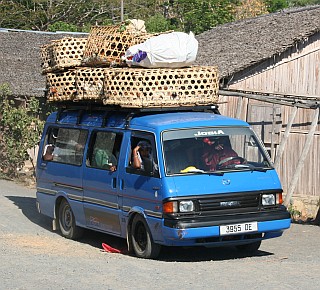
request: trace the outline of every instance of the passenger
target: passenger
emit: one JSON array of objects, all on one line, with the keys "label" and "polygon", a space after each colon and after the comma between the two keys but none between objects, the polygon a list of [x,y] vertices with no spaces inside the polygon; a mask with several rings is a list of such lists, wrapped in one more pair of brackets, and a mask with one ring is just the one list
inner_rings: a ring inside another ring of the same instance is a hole
[{"label": "passenger", "polygon": [[55,146],[52,144],[47,144],[45,147],[43,157],[44,160],[48,161],[52,161],[54,156],[53,151],[54,153]]},{"label": "passenger", "polygon": [[133,150],[132,163],[133,167],[137,169],[145,170],[145,163],[146,159],[152,160],[151,148],[151,144],[147,141],[140,141],[137,145]]},{"label": "passenger", "polygon": [[115,156],[109,151],[106,149],[96,149],[94,153],[94,164],[99,168],[107,169],[111,171],[115,171],[116,169],[117,160]]},{"label": "passenger", "polygon": [[[229,141],[228,137],[208,137],[203,139],[204,144],[205,142],[204,152],[202,156],[202,159],[206,168],[206,170],[211,171],[218,170],[217,165],[223,160],[230,157],[238,157],[238,155],[231,147],[230,141]],[[240,160],[238,159],[236,160],[228,160],[220,165],[226,166],[232,164],[240,164]]]},{"label": "passenger", "polygon": [[58,149],[55,145],[57,137],[57,132],[52,132],[50,140],[50,143],[45,146],[43,155],[43,159],[47,161],[52,161],[55,155],[57,155]]}]

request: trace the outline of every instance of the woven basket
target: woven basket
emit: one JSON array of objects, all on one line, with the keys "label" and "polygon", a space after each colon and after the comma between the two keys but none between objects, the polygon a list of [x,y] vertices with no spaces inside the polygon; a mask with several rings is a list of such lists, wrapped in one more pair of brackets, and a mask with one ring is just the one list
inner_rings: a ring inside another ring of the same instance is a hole
[{"label": "woven basket", "polygon": [[78,68],[76,69],[70,70],[63,72],[55,72],[46,74],[47,79],[48,91],[48,102],[70,101],[95,100],[100,100],[101,103],[103,96],[104,68]]},{"label": "woven basket", "polygon": [[203,105],[210,105],[218,102],[218,95],[219,79],[217,67],[195,67],[176,69],[150,69],[122,68],[105,69],[104,94],[103,104],[108,105],[118,105],[122,107],[173,107]]},{"label": "woven basket", "polygon": [[51,70],[53,69],[50,69],[54,66],[53,63],[54,56],[53,55],[53,45],[52,43],[50,44],[44,45],[40,47],[41,61],[42,72],[45,73]]},{"label": "woven basket", "polygon": [[133,30],[126,29],[125,23],[120,25],[108,26],[98,26],[92,27],[89,35],[87,44],[84,52],[83,65],[90,66],[94,66],[98,65],[103,66],[118,65],[122,65],[124,64],[121,58],[129,47],[143,42],[154,35]]},{"label": "woven basket", "polygon": [[104,68],[79,68],[76,72],[75,81],[77,93],[73,101],[88,100],[102,100],[103,94]]},{"label": "woven basket", "polygon": [[81,66],[81,64],[85,48],[87,42],[87,38],[72,38],[63,38],[59,40],[54,40],[49,44],[41,47],[41,52],[42,64],[43,73],[46,73],[61,70],[68,68],[72,68],[77,66]]},{"label": "woven basket", "polygon": [[63,101],[67,101],[72,100],[74,99],[77,93],[76,85],[75,84],[76,70],[67,70],[69,71],[62,72],[50,73],[46,74],[47,85],[48,87],[48,92],[47,97],[49,102]]}]

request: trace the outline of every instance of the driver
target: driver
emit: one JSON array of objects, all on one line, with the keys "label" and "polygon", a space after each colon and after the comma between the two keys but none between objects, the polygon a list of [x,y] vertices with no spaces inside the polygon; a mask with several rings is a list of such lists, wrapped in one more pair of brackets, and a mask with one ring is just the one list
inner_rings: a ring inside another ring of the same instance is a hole
[{"label": "driver", "polygon": [[[212,171],[216,170],[218,165],[226,166],[232,164],[241,164],[239,159],[228,160],[227,158],[234,157],[238,157],[238,155],[231,147],[230,141],[226,135],[222,137],[207,137],[203,139],[204,144],[204,150],[202,155],[202,159],[205,167],[207,171]],[[220,164],[218,163],[226,159],[226,161]]]}]

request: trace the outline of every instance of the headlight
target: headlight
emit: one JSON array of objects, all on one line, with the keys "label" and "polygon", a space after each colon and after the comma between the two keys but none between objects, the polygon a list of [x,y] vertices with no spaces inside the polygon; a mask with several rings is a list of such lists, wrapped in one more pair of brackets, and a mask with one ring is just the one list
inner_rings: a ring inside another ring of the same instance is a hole
[{"label": "headlight", "polygon": [[262,205],[265,206],[275,205],[276,199],[275,200],[275,195],[273,194],[263,194],[262,197]]},{"label": "headlight", "polygon": [[190,201],[180,201],[179,206],[179,211],[182,212],[190,212],[194,211],[194,206],[193,201],[189,200]]},{"label": "headlight", "polygon": [[262,206],[270,206],[275,205],[282,204],[283,200],[282,199],[282,193],[279,193],[275,194],[263,194],[262,197]]},{"label": "headlight", "polygon": [[163,206],[163,213],[171,214],[174,213],[182,213],[193,212],[195,207],[193,201],[189,200],[185,201],[169,201],[164,203]]}]

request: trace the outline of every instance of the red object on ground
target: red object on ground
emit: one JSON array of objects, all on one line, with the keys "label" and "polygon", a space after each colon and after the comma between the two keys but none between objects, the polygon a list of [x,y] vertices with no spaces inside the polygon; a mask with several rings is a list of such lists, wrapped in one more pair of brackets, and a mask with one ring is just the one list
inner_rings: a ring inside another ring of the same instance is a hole
[{"label": "red object on ground", "polygon": [[121,251],[110,246],[104,243],[102,243],[102,246],[105,251],[111,253],[121,253]]}]

